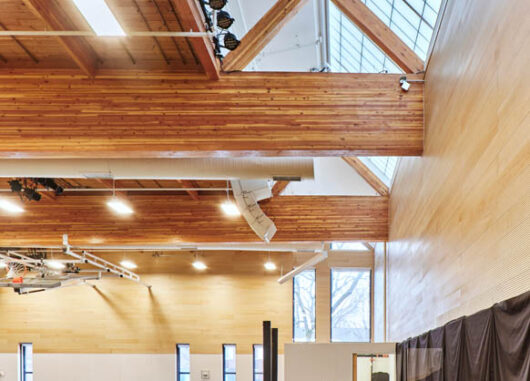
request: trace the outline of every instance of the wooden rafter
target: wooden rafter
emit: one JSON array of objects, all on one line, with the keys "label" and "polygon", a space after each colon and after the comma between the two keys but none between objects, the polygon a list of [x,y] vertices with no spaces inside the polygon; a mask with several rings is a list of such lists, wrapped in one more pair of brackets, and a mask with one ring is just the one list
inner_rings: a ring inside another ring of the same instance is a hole
[{"label": "wooden rafter", "polygon": [[[198,188],[198,184],[194,181],[188,180],[178,180],[178,181],[183,187],[188,188]],[[198,191],[188,189],[186,191],[190,197],[194,200],[199,200],[199,195]]]},{"label": "wooden rafter", "polygon": [[228,71],[239,71],[245,69],[252,61],[263,49],[278,33],[283,27],[309,0],[278,0],[275,4],[255,25],[242,39],[240,45],[236,50],[229,52],[223,61],[223,70]]},{"label": "wooden rafter", "polygon": [[403,70],[407,73],[416,73],[424,70],[424,62],[375,14],[360,0],[333,0],[337,7],[354,23],[386,54]]},{"label": "wooden rafter", "polygon": [[[196,0],[170,0],[174,8],[178,13],[184,31],[206,32],[204,16]],[[208,78],[216,80],[219,79],[220,65],[219,61],[215,54],[212,40],[208,37],[202,37],[200,38],[191,38],[190,43]]]},{"label": "wooden rafter", "polygon": [[277,181],[273,186],[272,191],[273,197],[278,196],[283,192],[288,185],[289,183],[289,181]]},{"label": "wooden rafter", "polygon": [[[43,20],[51,30],[76,30],[77,28],[70,19],[63,8],[54,0],[23,0],[26,5],[35,15]],[[83,73],[89,76],[95,76],[98,66],[98,59],[96,54],[88,42],[82,37],[62,37],[57,37],[69,55],[76,63]]]},{"label": "wooden rafter", "polygon": [[343,157],[343,160],[351,166],[371,187],[378,193],[382,196],[389,196],[389,189],[386,184],[377,177],[359,158],[355,157]]}]

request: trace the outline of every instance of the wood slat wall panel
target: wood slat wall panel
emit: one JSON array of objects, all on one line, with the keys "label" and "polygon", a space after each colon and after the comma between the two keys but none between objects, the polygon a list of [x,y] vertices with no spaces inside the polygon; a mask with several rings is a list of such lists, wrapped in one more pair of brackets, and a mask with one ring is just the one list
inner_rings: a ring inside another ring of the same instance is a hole
[{"label": "wood slat wall panel", "polygon": [[379,74],[281,73],[232,73],[217,81],[109,80],[47,79],[12,79],[8,77],[0,82],[0,157],[164,157],[181,155],[192,156],[239,156],[248,154],[273,156],[382,155],[417,155],[422,153],[423,125],[423,84],[414,84],[408,93],[402,92],[398,83],[399,76]]},{"label": "wood slat wall panel", "polygon": [[[262,320],[271,320],[274,326],[279,328],[279,350],[283,353],[283,344],[292,341],[292,282],[280,286],[276,281],[280,274],[280,267],[291,268],[307,259],[312,254],[271,253],[271,259],[279,266],[276,272],[264,272],[263,264],[269,257],[268,253],[241,252],[203,253],[203,259],[210,267],[205,273],[192,270],[193,255],[184,251],[167,257],[138,259],[146,253],[115,253],[104,257],[116,262],[126,258],[136,261],[143,279],[153,285],[152,290],[125,280],[112,279],[96,282],[98,289],[83,286],[30,295],[20,296],[7,289],[0,289],[2,336],[0,342],[0,353],[16,353],[19,342],[33,342],[35,353],[160,353],[175,354],[175,343],[190,343],[192,354],[221,354],[221,344],[229,342],[237,344],[239,354],[252,354],[252,344],[261,342],[261,324]],[[330,259],[320,265],[328,267],[335,266],[363,267],[371,263],[371,253],[348,256],[330,253]],[[329,303],[329,293],[321,299],[316,303]],[[144,272],[145,261],[155,263]]]},{"label": "wood slat wall panel", "polygon": [[529,48],[530,25],[526,17],[530,12],[530,3],[515,0],[470,2],[449,0],[438,38],[426,75],[426,130],[424,158],[403,158],[391,194],[389,264],[389,339],[398,341],[418,334],[462,315],[467,315],[530,289],[530,76],[528,76]]},{"label": "wood slat wall panel", "polygon": [[[89,244],[95,242],[109,244],[147,244],[189,242],[255,242],[260,241],[242,217],[228,218],[222,214],[219,205],[226,197],[202,195],[198,201],[186,196],[130,195],[128,200],[135,211],[134,215],[127,217],[116,216],[105,204],[107,198],[91,196],[60,196],[53,201],[45,200],[25,205],[26,212],[15,217],[0,211],[0,246],[37,245],[61,245],[62,234],[69,234],[71,244]],[[289,196],[272,198],[262,206],[265,213],[273,219],[279,229],[273,241],[341,241],[356,240],[377,241],[387,239],[388,199],[383,197],[359,197]]]}]

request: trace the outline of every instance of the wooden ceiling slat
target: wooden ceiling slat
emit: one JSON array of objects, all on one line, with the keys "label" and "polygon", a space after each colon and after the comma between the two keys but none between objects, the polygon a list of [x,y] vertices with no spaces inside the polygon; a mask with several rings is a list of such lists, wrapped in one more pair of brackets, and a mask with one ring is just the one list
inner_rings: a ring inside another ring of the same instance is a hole
[{"label": "wooden ceiling slat", "polygon": [[[259,238],[253,233],[243,217],[229,218],[223,215],[219,207],[225,196],[201,196],[199,202],[187,196],[130,195],[126,198],[136,212],[128,217],[117,216],[105,205],[106,197],[72,195],[25,204],[26,212],[17,216],[0,213],[0,246],[37,245],[61,245],[61,234],[69,234],[71,244],[92,244],[96,242],[103,244],[166,244],[184,242],[258,242]],[[388,211],[388,199],[383,197],[309,196],[273,197],[261,206],[265,213],[273,219],[278,229],[274,242],[345,240],[383,241],[387,239]]]},{"label": "wooden ceiling slat", "polygon": [[0,81],[0,157],[71,158],[165,157],[176,155],[192,157],[224,156],[242,156],[250,153],[269,156],[284,156],[421,155],[423,143],[423,84],[414,84],[406,94],[399,88],[399,75],[377,74],[303,73],[257,73],[243,72],[225,75],[218,81],[191,80],[175,81],[151,80],[122,81],[118,80],[40,79],[13,79],[8,77]]}]

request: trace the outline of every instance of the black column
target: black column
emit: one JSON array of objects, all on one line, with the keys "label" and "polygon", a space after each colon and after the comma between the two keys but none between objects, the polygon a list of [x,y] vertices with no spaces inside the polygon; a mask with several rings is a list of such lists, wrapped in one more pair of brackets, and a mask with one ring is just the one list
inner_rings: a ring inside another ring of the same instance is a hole
[{"label": "black column", "polygon": [[272,344],[271,353],[272,351],[271,366],[272,369],[271,374],[271,381],[278,381],[278,328],[272,328]]},{"label": "black column", "polygon": [[271,378],[271,321],[263,321],[263,381],[272,381]]}]

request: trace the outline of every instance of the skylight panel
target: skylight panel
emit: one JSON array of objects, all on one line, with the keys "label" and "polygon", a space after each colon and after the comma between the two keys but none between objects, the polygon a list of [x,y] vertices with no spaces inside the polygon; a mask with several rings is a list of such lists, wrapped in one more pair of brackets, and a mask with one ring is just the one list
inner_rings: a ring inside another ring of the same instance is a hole
[{"label": "skylight panel", "polygon": [[397,35],[422,59],[425,60],[440,6],[442,0],[363,0],[366,5]]},{"label": "skylight panel", "polygon": [[397,165],[398,161],[398,157],[359,157],[360,160],[378,177],[390,188],[392,182]]},{"label": "skylight panel", "polygon": [[402,73],[398,66],[380,49],[358,28],[330,1],[329,12],[329,19],[330,63],[331,71],[337,72],[378,73],[382,72],[395,73]]},{"label": "skylight panel", "polygon": [[99,36],[125,36],[126,34],[108,6],[104,0],[72,0],[95,33]]}]

